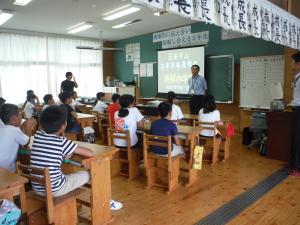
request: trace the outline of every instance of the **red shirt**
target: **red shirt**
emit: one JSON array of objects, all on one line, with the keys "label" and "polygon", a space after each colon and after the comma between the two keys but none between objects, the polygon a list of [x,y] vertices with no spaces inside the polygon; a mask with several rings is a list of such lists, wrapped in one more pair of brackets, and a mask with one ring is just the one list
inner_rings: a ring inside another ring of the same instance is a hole
[{"label": "red shirt", "polygon": [[120,104],[114,103],[110,105],[109,105],[107,110],[110,115],[112,124],[114,124],[114,115],[117,110],[118,112],[120,108],[119,105]]}]

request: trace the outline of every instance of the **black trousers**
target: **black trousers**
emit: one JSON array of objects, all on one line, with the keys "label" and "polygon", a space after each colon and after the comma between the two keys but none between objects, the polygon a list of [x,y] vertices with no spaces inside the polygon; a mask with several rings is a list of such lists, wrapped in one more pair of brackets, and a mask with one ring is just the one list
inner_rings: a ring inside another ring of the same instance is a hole
[{"label": "black trousers", "polygon": [[204,107],[204,103],[205,97],[204,95],[192,95],[190,98],[189,104],[190,110],[190,114],[194,115],[198,115],[200,110],[200,109]]},{"label": "black trousers", "polygon": [[290,166],[300,171],[300,107],[294,107],[293,110],[293,115],[292,134],[292,138],[291,153]]}]

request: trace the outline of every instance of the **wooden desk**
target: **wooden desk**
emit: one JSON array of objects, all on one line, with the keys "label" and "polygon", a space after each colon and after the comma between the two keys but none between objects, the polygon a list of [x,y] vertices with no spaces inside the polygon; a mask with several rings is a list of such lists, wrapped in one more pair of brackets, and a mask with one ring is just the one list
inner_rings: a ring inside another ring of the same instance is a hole
[{"label": "wooden desk", "polygon": [[78,200],[79,202],[85,205],[90,206],[91,210],[91,224],[94,225],[107,224],[113,221],[110,208],[111,192],[111,184],[110,165],[110,161],[112,157],[118,150],[115,146],[106,146],[81,142],[75,142],[79,145],[90,149],[94,152],[94,156],[90,158],[85,158],[81,156],[77,155],[73,155],[71,159],[74,161],[80,162],[84,167],[90,171],[91,194],[87,198],[84,196]]},{"label": "wooden desk", "polygon": [[93,127],[93,123],[96,118],[96,116],[94,115],[81,113],[77,113],[77,117],[76,119],[81,126],[82,128],[87,127]]},{"label": "wooden desk", "polygon": [[82,112],[83,113],[87,114],[91,114],[93,109],[93,106],[89,105],[75,105],[75,108]]},{"label": "wooden desk", "polygon": [[27,213],[27,207],[25,191],[24,184],[28,182],[28,179],[25,178],[0,167],[0,199],[9,199],[7,200],[13,201],[13,197],[17,195],[20,195],[20,201],[22,213]]}]

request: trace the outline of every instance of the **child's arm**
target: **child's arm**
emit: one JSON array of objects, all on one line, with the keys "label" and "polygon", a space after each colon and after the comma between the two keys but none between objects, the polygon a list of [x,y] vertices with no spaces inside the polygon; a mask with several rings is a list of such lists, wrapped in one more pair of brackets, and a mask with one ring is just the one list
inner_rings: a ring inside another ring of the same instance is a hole
[{"label": "child's arm", "polygon": [[74,111],[71,112],[72,117],[76,119],[77,117],[77,113]]},{"label": "child's arm", "polygon": [[173,136],[175,144],[179,146],[181,146],[179,138],[176,134],[175,136]]},{"label": "child's arm", "polygon": [[29,118],[31,119],[28,119],[24,122],[21,124],[20,128],[23,132],[24,133],[28,136],[29,136],[29,137],[33,135],[33,132],[37,124],[37,121],[33,118]]},{"label": "child's arm", "polygon": [[144,124],[143,120],[139,121],[137,123],[138,128],[143,129],[144,128]]},{"label": "child's arm", "polygon": [[74,153],[85,157],[92,157],[94,155],[92,150],[89,149],[81,146],[79,146],[75,149]]}]

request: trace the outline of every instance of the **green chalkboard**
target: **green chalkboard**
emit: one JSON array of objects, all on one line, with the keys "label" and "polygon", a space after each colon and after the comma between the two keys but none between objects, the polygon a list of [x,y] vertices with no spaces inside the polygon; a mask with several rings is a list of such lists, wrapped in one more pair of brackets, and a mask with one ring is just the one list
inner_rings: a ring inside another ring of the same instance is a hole
[{"label": "green chalkboard", "polygon": [[233,99],[234,77],[234,59],[233,55],[225,55],[221,56],[211,56],[206,59],[206,75],[205,75],[207,82],[208,89],[208,93],[213,95],[217,102],[228,103],[233,103]]}]

